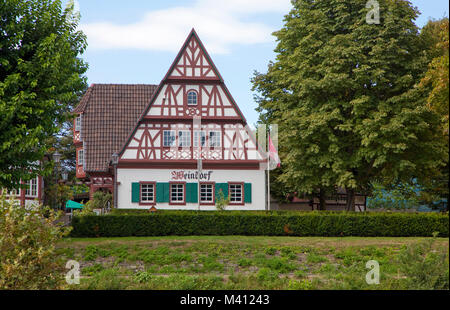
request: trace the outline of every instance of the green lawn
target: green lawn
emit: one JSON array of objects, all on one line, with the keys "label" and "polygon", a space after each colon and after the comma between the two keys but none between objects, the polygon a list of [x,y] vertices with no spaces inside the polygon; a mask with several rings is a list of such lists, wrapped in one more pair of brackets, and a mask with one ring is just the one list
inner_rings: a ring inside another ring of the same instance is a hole
[{"label": "green lawn", "polygon": [[[172,237],[112,238],[77,238],[66,239],[58,244],[57,251],[62,264],[70,258],[79,261],[81,265],[81,279],[79,285],[71,285],[72,289],[397,289],[448,288],[448,252],[449,240],[442,238],[421,238],[299,237],[201,236],[180,237]],[[365,263],[370,260],[378,260],[380,267],[380,285],[368,285],[365,280],[368,270]]]}]

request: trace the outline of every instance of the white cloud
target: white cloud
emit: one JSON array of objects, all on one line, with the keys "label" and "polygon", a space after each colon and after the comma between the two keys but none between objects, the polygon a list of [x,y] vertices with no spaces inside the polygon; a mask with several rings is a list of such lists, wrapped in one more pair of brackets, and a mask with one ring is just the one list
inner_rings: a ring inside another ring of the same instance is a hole
[{"label": "white cloud", "polygon": [[275,30],[263,23],[245,21],[241,18],[256,14],[275,12],[288,13],[290,5],[290,0],[231,0],[223,1],[197,0],[192,7],[176,7],[148,12],[142,20],[129,24],[116,24],[105,22],[82,24],[80,27],[88,37],[88,41],[90,49],[139,49],[177,52],[191,28],[195,28],[210,53],[228,53],[232,45],[239,44],[253,44],[271,42],[271,33]]}]

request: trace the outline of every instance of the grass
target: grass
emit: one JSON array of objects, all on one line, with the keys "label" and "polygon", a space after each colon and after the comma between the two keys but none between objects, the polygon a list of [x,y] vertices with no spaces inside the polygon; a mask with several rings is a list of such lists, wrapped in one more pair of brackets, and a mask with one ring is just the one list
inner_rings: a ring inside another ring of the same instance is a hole
[{"label": "grass", "polygon": [[[61,264],[70,259],[79,260],[81,268],[80,285],[71,285],[70,289],[190,289],[194,290],[213,289],[371,289],[410,289],[423,288],[448,288],[448,239],[440,238],[378,238],[344,237],[340,238],[304,237],[196,236],[176,237],[176,236],[164,237],[88,238],[66,238],[58,244],[57,251]],[[365,263],[370,260],[377,260],[380,265],[380,285],[370,285],[366,283],[365,278],[367,271]]]}]

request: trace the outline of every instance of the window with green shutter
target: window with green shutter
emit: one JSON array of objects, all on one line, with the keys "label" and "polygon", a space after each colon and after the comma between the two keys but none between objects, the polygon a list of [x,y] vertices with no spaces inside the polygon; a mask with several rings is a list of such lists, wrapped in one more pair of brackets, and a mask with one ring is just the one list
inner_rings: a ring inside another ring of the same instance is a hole
[{"label": "window with green shutter", "polygon": [[244,183],[244,202],[247,203],[251,203],[252,201],[252,184],[250,183]]},{"label": "window with green shutter", "polygon": [[140,184],[138,183],[132,183],[132,195],[131,199],[132,203],[139,203],[140,199]]},{"label": "window with green shutter", "polygon": [[186,186],[186,203],[197,203],[198,201],[198,183],[187,183]]}]

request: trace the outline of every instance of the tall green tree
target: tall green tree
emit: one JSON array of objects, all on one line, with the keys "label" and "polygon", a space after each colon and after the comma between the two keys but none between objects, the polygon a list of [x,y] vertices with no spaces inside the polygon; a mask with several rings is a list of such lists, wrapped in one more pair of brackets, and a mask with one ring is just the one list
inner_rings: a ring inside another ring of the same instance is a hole
[{"label": "tall green tree", "polygon": [[370,192],[372,183],[376,181],[386,184],[408,183],[436,172],[444,163],[449,154],[439,132],[439,118],[426,104],[426,93],[415,89],[427,65],[423,41],[419,39],[419,31],[414,22],[419,13],[408,1],[380,0],[380,24],[367,23],[366,18],[368,11],[365,1],[355,0],[298,0],[292,2],[294,8],[285,16],[283,28],[273,34],[277,37],[276,60],[270,63],[266,74],[256,73],[253,82],[262,122],[278,123],[280,155],[284,166],[278,179],[300,193],[312,193],[321,188],[329,188],[335,185],[346,189],[348,196],[347,210],[354,210],[354,196],[356,192]]},{"label": "tall green tree", "polygon": [[436,21],[430,21],[424,27],[421,32],[421,36],[423,39],[429,46],[427,53],[431,59],[426,73],[418,86],[429,89],[427,100],[428,105],[442,117],[444,134],[448,137],[449,131],[449,18],[444,18]]},{"label": "tall green tree", "polygon": [[[431,20],[425,25],[421,31],[421,36],[428,47],[426,51],[429,59],[429,63],[425,74],[419,84],[419,89],[427,94],[427,105],[440,116],[442,132],[448,147],[449,139],[449,18],[443,18],[439,20]],[[433,175],[422,183],[421,197],[424,202],[431,203],[439,200],[443,198],[449,199],[449,166],[447,160],[447,165],[443,167],[439,172]]]},{"label": "tall green tree", "polygon": [[82,32],[77,30],[80,15],[73,12],[73,2],[63,10],[61,0],[7,0],[0,3],[0,186],[17,187],[20,179],[26,179],[41,170],[41,166],[37,164],[49,150],[51,143],[50,137],[59,132],[63,123],[68,119],[70,106],[86,87],[86,79],[84,75],[88,67],[79,57],[86,49],[86,37]]}]

